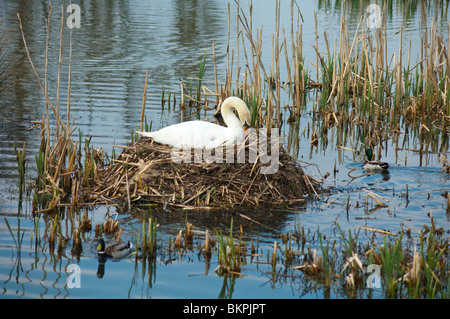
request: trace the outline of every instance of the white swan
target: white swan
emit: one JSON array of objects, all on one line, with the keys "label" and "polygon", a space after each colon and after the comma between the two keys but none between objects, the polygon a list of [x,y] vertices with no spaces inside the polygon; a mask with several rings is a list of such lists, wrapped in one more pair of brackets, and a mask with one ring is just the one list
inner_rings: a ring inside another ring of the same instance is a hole
[{"label": "white swan", "polygon": [[[152,137],[155,142],[181,148],[215,148],[222,145],[231,145],[245,140],[245,129],[249,127],[250,119],[250,113],[248,108],[244,101],[237,97],[229,97],[223,101],[221,108],[222,117],[227,127],[204,121],[188,121],[168,126],[153,132],[136,132],[143,136]],[[233,108],[237,110],[240,120],[236,116],[232,110]]]}]

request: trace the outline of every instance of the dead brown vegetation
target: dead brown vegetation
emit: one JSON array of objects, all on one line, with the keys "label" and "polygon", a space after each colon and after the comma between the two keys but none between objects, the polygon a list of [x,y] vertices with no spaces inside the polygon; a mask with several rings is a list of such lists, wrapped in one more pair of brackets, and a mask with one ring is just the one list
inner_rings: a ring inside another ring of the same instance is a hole
[{"label": "dead brown vegetation", "polygon": [[[279,169],[273,174],[262,174],[261,169],[267,166],[258,157],[256,161],[252,161],[249,157],[249,144],[248,139],[245,145],[234,145],[234,152],[237,157],[237,152],[245,152],[245,163],[213,162],[198,159],[195,151],[182,155],[187,156],[181,163],[174,161],[171,154],[172,147],[156,143],[150,138],[143,138],[124,149],[118,159],[114,159],[112,164],[98,171],[95,183],[82,191],[85,195],[84,202],[99,203],[113,201],[125,203],[134,202],[160,204],[169,207],[188,209],[201,207],[206,208],[225,208],[237,205],[284,204],[302,203],[307,196],[315,196],[319,186],[318,182],[305,174],[300,166],[281,146],[277,144],[278,152]],[[222,155],[227,154],[224,146]]]}]

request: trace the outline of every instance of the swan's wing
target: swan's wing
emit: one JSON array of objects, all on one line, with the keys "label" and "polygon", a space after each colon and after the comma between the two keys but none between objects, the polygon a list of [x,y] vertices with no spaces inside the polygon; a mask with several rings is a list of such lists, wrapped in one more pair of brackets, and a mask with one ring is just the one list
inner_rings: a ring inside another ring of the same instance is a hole
[{"label": "swan's wing", "polygon": [[137,131],[135,132],[143,136],[148,137],[153,137],[153,133],[155,132],[145,132]]},{"label": "swan's wing", "polygon": [[213,123],[202,121],[189,121],[168,126],[154,132],[137,132],[142,135],[153,138],[155,142],[169,145],[177,147],[210,147],[211,143],[221,145],[227,138],[227,128]]}]

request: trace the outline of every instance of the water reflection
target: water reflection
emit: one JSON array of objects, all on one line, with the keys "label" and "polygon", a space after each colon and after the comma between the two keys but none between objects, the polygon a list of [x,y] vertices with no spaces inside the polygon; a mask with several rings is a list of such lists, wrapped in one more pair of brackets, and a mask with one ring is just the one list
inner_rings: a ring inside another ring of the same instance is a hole
[{"label": "water reflection", "polygon": [[[328,223],[323,217],[336,211],[328,203],[322,215],[318,212],[312,214],[298,215],[298,207],[295,212],[275,210],[273,212],[265,210],[263,214],[256,212],[237,211],[233,213],[207,212],[169,212],[152,209],[135,211],[118,217],[125,230],[122,236],[123,240],[135,240],[136,234],[141,233],[143,221],[150,216],[156,217],[158,224],[158,256],[142,256],[142,254],[118,261],[98,259],[96,250],[97,236],[93,230],[80,232],[81,244],[78,250],[73,247],[73,230],[78,229],[80,212],[62,210],[58,217],[49,215],[32,218],[8,218],[12,232],[0,231],[1,241],[0,252],[1,258],[0,271],[4,297],[49,298],[74,298],[86,296],[108,298],[137,298],[160,297],[184,298],[190,296],[192,284],[202,289],[196,292],[196,297],[215,298],[244,298],[248,287],[254,287],[256,294],[277,291],[276,298],[307,297],[322,297],[323,291],[316,283],[308,281],[283,265],[279,265],[276,272],[271,271],[269,259],[273,242],[288,229],[293,232],[292,221],[300,218],[302,227],[324,231]],[[379,207],[364,204],[358,189],[367,188],[376,193],[389,190],[381,195],[390,201],[395,212],[402,218],[415,211],[421,211],[420,207],[426,194],[432,198],[440,195],[435,184],[422,184],[423,179],[433,180],[440,176],[439,169],[407,168],[393,167],[392,174],[396,179],[386,179],[383,174],[372,175],[362,174],[354,182],[355,192],[349,187],[344,188],[349,195],[349,202],[361,201],[366,216],[376,216]],[[232,217],[237,228],[235,233],[239,234],[239,227],[243,228],[244,240],[248,243],[252,240],[257,248],[255,257],[247,256],[243,268],[245,276],[226,275],[218,276],[213,270],[218,266],[216,254],[209,259],[199,253],[206,230],[228,230]],[[169,245],[179,230],[184,229],[186,220],[193,223],[196,231],[193,242],[188,246],[177,248]],[[95,224],[102,224],[107,212],[104,206],[89,212],[89,219]],[[69,283],[72,265],[80,267],[80,289]],[[404,181],[410,183],[409,201],[402,199],[405,192]],[[360,163],[353,163],[349,169],[363,173]],[[433,210],[439,202],[428,199],[428,207]],[[410,206],[408,212],[399,211],[398,205]],[[342,195],[330,196],[330,204],[336,199],[340,201]],[[417,184],[413,184],[410,178],[411,174],[417,175]],[[348,223],[356,212],[353,206],[348,217]],[[56,239],[51,239],[56,228]],[[385,224],[380,218],[377,223]],[[317,235],[309,234],[312,239]],[[444,179],[443,184],[449,181]]]},{"label": "water reflection", "polygon": [[[155,108],[158,113],[158,93],[165,87],[179,88],[177,83],[180,78],[187,78],[197,69],[205,49],[210,48],[214,39],[221,39],[227,22],[225,9],[214,1],[203,2],[191,1],[161,1],[157,4],[144,1],[128,1],[99,3],[95,1],[85,1],[80,5],[82,9],[82,27],[73,31],[71,106],[71,115],[77,118],[78,127],[87,135],[98,137],[98,142],[109,149],[113,139],[125,139],[138,121],[138,111],[142,101],[144,70],[149,69],[149,85],[151,89],[148,105],[149,109]],[[29,48],[38,72],[43,79],[46,30],[46,21],[49,10],[47,1],[18,3],[14,1],[6,1],[1,4],[0,20],[5,21],[10,43],[8,47],[23,69],[14,76],[14,90],[8,93],[8,103],[0,109],[0,117],[4,122],[2,126],[2,137],[12,137],[17,131],[17,123],[38,119],[45,113],[43,95],[36,83],[24,51],[17,20],[16,11],[20,14]],[[60,14],[60,5],[53,4],[51,23],[49,77],[52,84],[57,80]],[[68,51],[70,39],[69,30],[65,27],[63,43],[65,50],[62,65],[61,109],[65,109],[67,100]],[[32,133],[23,135],[31,151],[34,147]],[[5,121],[11,113],[16,114],[17,121]],[[50,96],[55,96],[53,84],[50,88]],[[178,120],[174,116],[170,121]]]},{"label": "water reflection", "polygon": [[[381,13],[385,15],[388,27],[394,30],[401,24],[409,26],[406,30],[416,30],[417,27],[424,28],[429,27],[429,23],[431,19],[436,19],[440,24],[440,28],[447,28],[446,18],[448,14],[449,3],[445,2],[434,1],[431,5],[429,1],[422,0],[410,1],[406,2],[402,1],[374,1],[370,0],[352,1],[340,1],[318,0],[317,5],[318,11],[323,13],[330,17],[330,21],[339,21],[342,15],[345,14],[349,23],[355,27],[359,20],[359,17],[365,15],[370,4],[375,4],[379,6]],[[354,30],[351,26],[349,30]]]},{"label": "water reflection", "polygon": [[[119,217],[125,229],[122,236],[122,241],[130,240],[134,242],[143,236],[141,232],[143,220],[151,215],[156,218],[160,226],[158,230],[158,248],[159,252],[157,256],[143,256],[141,250],[129,258],[117,260],[98,257],[96,249],[97,237],[93,230],[81,228],[79,217],[82,213],[71,209],[62,210],[57,214],[36,216],[32,218],[7,218],[11,225],[11,233],[1,232],[0,256],[8,256],[8,250],[12,250],[11,263],[5,262],[0,263],[0,271],[3,289],[3,296],[7,298],[19,297],[34,298],[71,298],[79,296],[92,296],[110,298],[121,298],[136,297],[136,293],[146,292],[142,297],[150,297],[168,289],[172,293],[179,288],[186,289],[190,286],[179,283],[167,283],[165,279],[161,280],[161,272],[163,278],[170,278],[174,267],[185,267],[191,265],[194,276],[193,280],[200,278],[217,277],[217,285],[213,288],[214,295],[220,298],[231,298],[237,277],[226,275],[219,278],[213,271],[217,264],[217,256],[209,257],[199,254],[205,230],[210,229],[212,235],[216,229],[228,229],[232,219],[249,233],[259,233],[259,244],[270,243],[272,238],[283,229],[289,214],[282,214],[278,211],[266,212],[265,218],[258,218],[259,224],[253,223],[251,213],[235,211],[235,214],[215,212],[207,213],[200,211],[187,214],[152,210],[144,211],[138,210],[133,213]],[[180,229],[184,229],[186,218],[195,225],[197,234],[190,245],[176,248],[169,244]],[[106,212],[105,207],[96,212],[89,212],[89,220],[98,220],[102,226],[102,217]],[[79,268],[79,289],[72,282],[74,274],[72,270],[75,266]],[[75,248],[75,236],[80,236],[81,244]],[[118,284],[121,289],[113,287]],[[127,225],[131,222],[131,230]],[[110,235],[112,241],[114,236]]]}]

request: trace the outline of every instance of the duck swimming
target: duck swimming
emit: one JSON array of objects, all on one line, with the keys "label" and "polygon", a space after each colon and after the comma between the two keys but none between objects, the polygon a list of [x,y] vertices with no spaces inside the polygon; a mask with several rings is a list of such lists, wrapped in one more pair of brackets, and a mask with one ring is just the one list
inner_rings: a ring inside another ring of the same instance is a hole
[{"label": "duck swimming", "polygon": [[98,248],[97,246],[98,255],[102,257],[108,257],[118,259],[126,257],[132,253],[133,244],[129,241],[127,243],[121,244],[115,244],[108,246],[105,245],[105,242],[103,238],[100,238],[98,242]]},{"label": "duck swimming", "polygon": [[[237,97],[229,97],[223,101],[221,108],[222,117],[227,127],[204,121],[188,121],[168,126],[154,132],[136,132],[143,136],[152,137],[155,142],[181,148],[185,147],[190,148],[215,148],[224,145],[234,145],[232,144],[243,142],[245,138],[245,130],[249,127],[250,119],[250,112],[245,102]],[[232,112],[233,108],[238,112],[239,118]]]},{"label": "duck swimming", "polygon": [[379,161],[374,160],[374,155],[372,149],[366,149],[366,153],[367,159],[364,163],[363,165],[363,169],[366,170],[372,171],[375,170],[386,170],[389,168],[389,164],[385,162]]}]

